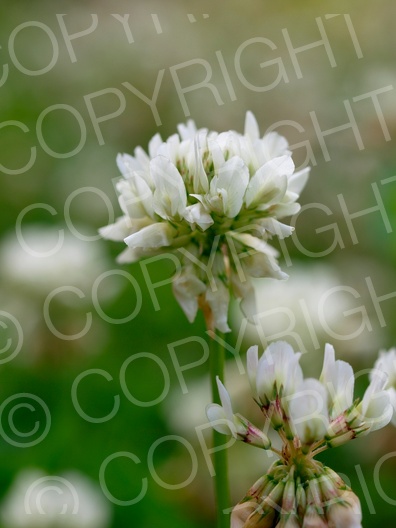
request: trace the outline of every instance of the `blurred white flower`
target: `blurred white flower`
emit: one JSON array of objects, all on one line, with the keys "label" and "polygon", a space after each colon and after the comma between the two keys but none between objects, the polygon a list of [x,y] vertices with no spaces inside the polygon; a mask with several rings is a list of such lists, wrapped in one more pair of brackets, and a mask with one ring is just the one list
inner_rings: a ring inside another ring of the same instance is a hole
[{"label": "blurred white flower", "polygon": [[[122,284],[118,277],[106,278],[112,273],[109,269],[110,263],[104,250],[102,241],[88,242],[74,236],[62,226],[48,226],[40,224],[33,224],[24,226],[19,233],[11,232],[0,240],[0,294],[2,301],[1,309],[12,315],[19,323],[23,334],[25,347],[19,357],[30,363],[46,355],[55,358],[70,358],[72,350],[76,349],[78,353],[98,353],[107,342],[107,328],[92,307],[95,292],[97,303],[105,310],[107,304],[119,294]],[[93,313],[91,322],[86,332],[81,333],[87,318],[87,312]],[[80,333],[82,337],[72,337]]]},{"label": "blurred white flower", "polygon": [[104,497],[99,488],[87,477],[76,471],[67,472],[60,476],[50,476],[37,469],[26,469],[19,473],[2,503],[1,512],[2,523],[8,528],[36,528],[40,527],[57,528],[106,528],[110,525],[111,511],[108,501]]},{"label": "blurred white flower", "polygon": [[[342,347],[344,353],[370,353],[382,345],[378,341],[378,335],[364,324],[364,310],[368,313],[369,302],[362,296],[356,297],[356,288],[350,285],[350,281],[334,268],[328,265],[317,263],[313,266],[306,264],[293,262],[288,280],[284,282],[275,282],[267,279],[251,280],[256,294],[256,307],[253,316],[254,324],[247,324],[243,333],[250,344],[260,342],[265,347],[269,341],[276,339],[290,339],[303,353],[314,348],[319,350],[319,345],[330,339],[337,342],[337,347]],[[231,313],[231,319],[237,328],[241,327],[242,319],[240,310],[234,309]]]},{"label": "blurred white flower", "polygon": [[248,312],[254,293],[249,276],[282,279],[287,277],[280,269],[276,261],[277,253],[267,242],[275,235],[283,238],[291,234],[292,228],[278,221],[299,211],[297,201],[308,177],[308,169],[294,173],[294,166],[286,139],[273,132],[260,138],[258,125],[252,113],[247,112],[244,135],[231,131],[219,133],[197,128],[193,121],[178,126],[179,134],[174,134],[164,143],[158,133],[149,143],[149,155],[138,146],[133,155],[118,155],[117,162],[123,177],[117,184],[120,205],[124,215],[115,223],[99,230],[103,237],[113,240],[124,240],[128,247],[119,257],[119,262],[133,262],[145,257],[170,251],[179,257],[181,268],[175,277],[174,288],[176,297],[189,320],[193,322],[199,307],[204,311],[208,328],[229,331],[227,316],[230,288],[236,296],[244,300],[243,309]]},{"label": "blurred white flower", "polygon": [[107,269],[109,264],[101,246],[98,242],[89,242],[79,239],[63,228],[32,224],[27,226],[17,235],[13,232],[6,235],[0,243],[0,266],[4,282],[19,286],[34,294],[45,295],[55,288],[66,285],[71,285],[84,289],[91,286],[97,277]]},{"label": "blurred white flower", "polygon": [[[354,373],[349,364],[336,359],[332,345],[326,345],[324,362],[320,380],[308,378],[304,379],[299,363],[301,353],[295,353],[288,343],[276,342],[269,345],[259,360],[257,347],[251,347],[247,354],[247,369],[254,399],[263,413],[266,424],[263,432],[241,415],[234,414],[230,398],[223,384],[217,380],[222,405],[210,404],[207,408],[207,416],[214,429],[223,434],[231,434],[237,439],[266,450],[271,450],[280,457],[256,483],[237,506],[232,516],[232,526],[243,528],[259,528],[289,525],[316,526],[361,526],[361,512],[359,500],[337,475],[314,458],[320,452],[376,430],[388,424],[393,413],[388,392],[384,390],[387,379],[383,363],[378,364],[372,374],[372,379],[361,401],[353,399]],[[278,433],[282,444],[281,449],[274,447],[266,434],[271,428]],[[296,493],[300,485],[300,495]],[[244,503],[247,509],[243,513]]]}]

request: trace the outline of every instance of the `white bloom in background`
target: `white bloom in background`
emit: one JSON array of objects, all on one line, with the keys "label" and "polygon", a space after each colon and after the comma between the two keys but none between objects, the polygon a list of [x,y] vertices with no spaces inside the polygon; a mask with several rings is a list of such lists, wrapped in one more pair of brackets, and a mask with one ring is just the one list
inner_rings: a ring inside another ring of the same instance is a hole
[{"label": "white bloom in background", "polygon": [[[393,413],[392,422],[396,427],[396,349],[394,347],[388,351],[381,351],[377,360],[375,364],[371,379],[376,378],[375,374],[378,370],[379,373],[384,372],[387,374],[387,378],[385,386],[385,389],[388,394],[393,408]],[[378,378],[378,372],[377,375]]]},{"label": "white bloom in background", "polygon": [[[344,354],[370,354],[381,346],[376,333],[369,330],[367,326],[362,324],[362,312],[357,308],[364,305],[367,309],[369,303],[365,298],[357,300],[353,293],[356,288],[345,269],[340,270],[326,264],[316,263],[312,266],[307,263],[293,260],[293,264],[290,268],[288,281],[275,281],[267,279],[251,279],[255,291],[256,303],[250,310],[254,324],[247,324],[244,334],[248,343],[261,343],[263,347],[273,340],[290,339],[304,352],[318,347],[318,343],[324,343],[330,339],[337,342],[337,347],[341,347]],[[231,320],[237,329],[243,324],[240,310],[236,307],[231,312]],[[368,313],[367,321],[372,314]]]},{"label": "white bloom in background", "polygon": [[38,295],[46,295],[55,288],[66,285],[70,285],[84,289],[91,287],[96,278],[108,269],[108,261],[98,242],[87,242],[76,237],[62,227],[55,227],[32,224],[22,229],[21,236],[17,236],[15,232],[8,234],[0,242],[0,266],[2,278],[5,284],[10,284],[22,287],[28,292]]},{"label": "white bloom in background", "polygon": [[26,469],[17,476],[2,504],[1,511],[2,523],[8,528],[35,528],[39,527],[58,528],[106,528],[110,525],[111,515],[110,506],[98,487],[87,477],[76,471],[65,473],[60,476],[48,476],[43,471],[36,469]]},{"label": "white bloom in background", "polygon": [[[107,342],[107,328],[90,307],[95,295],[99,305],[106,309],[106,305],[118,295],[121,289],[122,280],[111,276],[110,265],[101,240],[92,242],[85,241],[73,235],[63,226],[51,226],[39,224],[31,224],[23,227],[19,233],[14,231],[4,236],[0,241],[0,294],[2,301],[2,309],[13,315],[19,323],[23,331],[23,343],[29,343],[20,356],[25,361],[31,363],[42,357],[55,357],[72,358],[71,350],[90,354],[99,352]],[[80,338],[68,340],[68,336],[78,335],[85,323],[88,310],[93,312],[92,323]],[[67,337],[59,340],[57,331]],[[53,341],[54,335],[58,339],[55,347]],[[94,289],[95,281],[99,288]]]},{"label": "white bloom in background", "polygon": [[[247,112],[244,135],[231,131],[219,133],[196,128],[194,121],[178,126],[178,134],[171,135],[164,143],[158,133],[151,139],[147,155],[139,146],[133,155],[118,155],[117,162],[123,177],[118,183],[119,201],[123,214],[115,223],[99,230],[103,237],[113,240],[124,240],[128,247],[119,257],[119,262],[134,262],[144,257],[172,251],[180,260],[181,268],[175,277],[174,290],[177,299],[189,320],[193,322],[199,307],[204,311],[208,328],[229,331],[227,316],[230,288],[235,296],[250,301],[254,294],[249,277],[267,277],[283,279],[288,276],[280,270],[276,260],[278,254],[267,242],[274,236],[285,237],[291,234],[292,228],[280,222],[282,218],[296,213],[300,207],[297,201],[308,177],[308,168],[296,173],[286,139],[273,132],[260,137],[258,125],[252,113]],[[251,301],[243,304],[245,311],[252,305]]]},{"label": "white bloom in background", "polygon": [[[232,516],[232,526],[239,528],[255,528],[285,526],[308,526],[361,527],[361,513],[359,500],[336,473],[313,458],[319,453],[385,426],[391,421],[392,409],[389,395],[385,388],[388,377],[384,370],[384,361],[380,359],[371,376],[371,381],[360,402],[353,397],[354,377],[352,368],[347,362],[336,360],[333,346],[326,345],[323,368],[320,380],[308,378],[304,379],[299,363],[301,353],[296,353],[286,342],[271,343],[259,360],[257,347],[250,347],[247,356],[247,369],[253,395],[265,418],[265,433],[239,414],[234,414],[230,398],[224,386],[218,381],[219,391],[222,405],[211,404],[207,408],[207,416],[213,427],[220,433],[231,434],[237,439],[276,453],[280,457],[239,503]],[[267,436],[270,429],[277,431],[282,443],[282,449],[274,448]]]}]

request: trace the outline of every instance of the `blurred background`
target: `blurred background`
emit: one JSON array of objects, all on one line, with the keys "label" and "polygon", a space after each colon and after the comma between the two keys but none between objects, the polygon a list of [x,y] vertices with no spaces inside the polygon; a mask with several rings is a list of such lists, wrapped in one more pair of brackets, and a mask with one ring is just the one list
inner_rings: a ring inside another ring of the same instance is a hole
[{"label": "blurred background", "polygon": [[[96,231],[120,214],[113,183],[119,177],[115,161],[118,152],[131,152],[139,144],[146,150],[149,139],[158,131],[164,139],[191,116],[201,128],[242,131],[246,110],[254,111],[263,133],[271,128],[288,137],[297,167],[312,165],[311,178],[301,197],[302,212],[291,220],[297,233],[278,248],[282,267],[290,276],[288,283],[258,282],[259,327],[246,326],[236,304],[231,310],[233,331],[228,342],[243,358],[248,345],[283,338],[304,352],[302,361],[308,375],[319,375],[325,342],[333,343],[338,357],[349,361],[359,373],[355,394],[361,396],[367,384],[367,373],[379,351],[396,345],[394,315],[396,284],[396,162],[393,155],[396,124],[394,2],[379,0],[374,8],[351,2],[345,15],[345,2],[286,1],[279,4],[252,0],[244,2],[119,1],[114,2],[20,1],[4,7],[1,22],[0,104],[0,300],[0,496],[3,528],[31,526],[159,527],[214,526],[211,479],[205,455],[211,444],[205,426],[204,406],[210,401],[202,344],[204,325],[201,313],[190,326],[171,293],[172,264],[163,260],[146,265],[158,301],[155,306],[139,263],[120,267],[115,260],[123,245],[100,240]],[[361,499],[365,526],[392,526],[396,498],[394,488],[396,431],[390,427],[323,455],[321,459],[345,476]],[[234,502],[238,501],[272,461],[264,454],[242,444],[229,449]],[[235,397],[235,408],[261,423],[253,404],[247,409],[247,381],[229,351],[228,386]],[[72,512],[78,498],[80,514],[58,516],[59,511]],[[33,515],[24,516],[27,495]],[[53,500],[40,502],[48,494]]]}]

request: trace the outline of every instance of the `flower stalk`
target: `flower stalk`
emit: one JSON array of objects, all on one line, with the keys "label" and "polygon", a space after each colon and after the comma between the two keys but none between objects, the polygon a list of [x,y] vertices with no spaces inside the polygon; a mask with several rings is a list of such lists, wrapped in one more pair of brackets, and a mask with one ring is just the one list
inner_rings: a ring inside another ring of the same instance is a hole
[{"label": "flower stalk", "polygon": [[[217,512],[217,528],[229,528],[229,514],[230,502],[228,474],[227,451],[222,448],[224,441],[223,435],[214,429],[213,432],[213,459],[215,475],[214,479],[215,495]],[[218,392],[217,381],[218,378],[224,380],[225,349],[223,343],[224,335],[218,333],[218,339],[215,339],[217,335],[213,332],[208,332],[209,336],[210,354],[209,358],[210,364],[210,375],[212,396],[215,403],[220,404],[221,400]]]}]

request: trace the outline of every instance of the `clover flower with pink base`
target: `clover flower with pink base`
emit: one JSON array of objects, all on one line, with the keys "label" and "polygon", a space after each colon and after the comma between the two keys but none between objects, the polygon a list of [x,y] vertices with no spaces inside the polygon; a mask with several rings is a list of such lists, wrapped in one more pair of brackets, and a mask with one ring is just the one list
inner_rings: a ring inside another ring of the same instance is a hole
[{"label": "clover flower with pink base", "polygon": [[229,395],[223,384],[217,380],[222,405],[212,404],[207,407],[207,415],[213,427],[222,434],[229,434],[242,441],[267,450],[271,450],[280,457],[270,468],[248,491],[246,495],[234,509],[231,518],[231,528],[302,527],[339,527],[357,528],[361,526],[361,510],[358,498],[335,472],[315,459],[316,455],[325,450],[345,443],[359,436],[363,436],[388,424],[391,419],[393,411],[389,395],[385,389],[388,377],[384,369],[378,366],[371,372],[371,381],[361,401],[354,399],[354,374],[351,366],[344,361],[336,360],[333,346],[326,345],[323,369],[319,380],[311,378],[304,379],[302,370],[299,364],[300,354],[293,351],[291,346],[283,342],[277,342],[270,344],[259,360],[257,347],[250,347],[247,356],[247,368],[253,397],[263,413],[266,431],[270,428],[277,432],[281,441],[281,448],[273,447],[267,434],[239,414],[234,414]]}]

